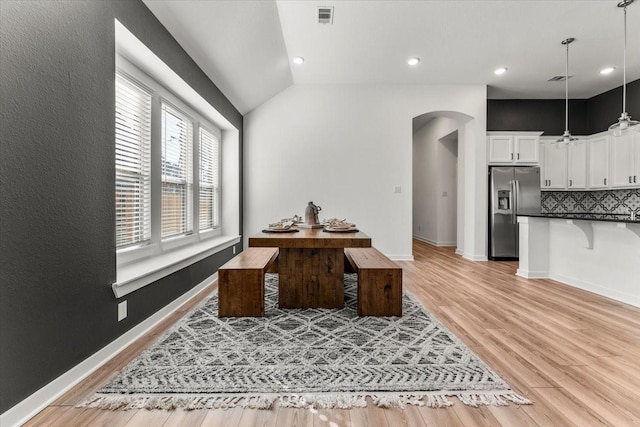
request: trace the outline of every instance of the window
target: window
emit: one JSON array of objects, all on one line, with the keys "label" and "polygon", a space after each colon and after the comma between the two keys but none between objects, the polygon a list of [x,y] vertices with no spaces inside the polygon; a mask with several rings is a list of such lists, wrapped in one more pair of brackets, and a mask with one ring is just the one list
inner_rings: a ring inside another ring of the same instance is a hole
[{"label": "window", "polygon": [[240,196],[241,164],[240,133],[241,120],[231,122],[119,22],[115,19],[116,58],[115,173],[116,235],[116,281],[111,285],[115,296],[119,298],[241,242]]},{"label": "window", "polygon": [[219,173],[218,169],[219,155],[219,138],[204,128],[200,128],[199,148],[200,160],[200,179],[199,218],[200,230],[205,230],[219,227]]},{"label": "window", "polygon": [[150,148],[151,144],[151,94],[140,86],[117,74],[116,79],[115,149],[116,167],[116,246],[120,248],[132,245],[139,245],[149,241],[151,237],[151,208],[150,204],[151,192]]},{"label": "window", "polygon": [[220,234],[220,185],[219,170],[220,130],[170,92],[129,64],[125,70],[119,69],[116,74],[116,185],[116,244],[118,249],[131,253],[140,252],[144,258],[164,253],[180,246],[190,244]]},{"label": "window", "polygon": [[193,127],[191,119],[166,103],[162,101],[162,213],[161,218],[163,238],[189,233],[193,231],[192,209],[193,189],[192,159]]}]

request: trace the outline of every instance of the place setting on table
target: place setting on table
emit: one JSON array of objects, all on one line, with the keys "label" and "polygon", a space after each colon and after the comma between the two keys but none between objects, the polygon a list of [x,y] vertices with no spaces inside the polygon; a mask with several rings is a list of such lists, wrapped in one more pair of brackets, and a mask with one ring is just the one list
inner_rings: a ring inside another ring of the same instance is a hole
[{"label": "place setting on table", "polygon": [[301,220],[299,216],[295,215],[290,218],[284,218],[274,223],[270,223],[267,228],[263,229],[262,232],[267,233],[292,233],[299,232],[299,229],[297,227]]}]

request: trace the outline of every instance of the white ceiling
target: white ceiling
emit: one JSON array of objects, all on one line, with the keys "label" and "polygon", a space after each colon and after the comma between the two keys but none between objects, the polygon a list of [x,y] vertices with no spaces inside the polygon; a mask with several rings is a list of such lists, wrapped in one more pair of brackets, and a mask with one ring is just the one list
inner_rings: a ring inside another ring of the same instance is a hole
[{"label": "white ceiling", "polygon": [[[588,98],[622,85],[623,53],[623,12],[616,6],[619,0],[560,0],[430,1],[264,0],[242,1],[143,0],[147,6],[242,114],[246,113],[293,84],[487,84],[489,97],[495,99],[524,98],[564,98],[564,82],[546,82],[551,77],[565,74],[565,48],[560,42],[566,38],[575,36],[576,40],[570,47],[570,69],[569,92],[571,98]],[[628,7],[627,82],[640,78],[640,0]],[[317,23],[317,6],[334,6],[334,20],[332,25]],[[617,71],[608,76],[601,76],[598,71],[606,66],[615,66]],[[422,59],[417,67],[409,67],[405,61],[415,55]],[[508,73],[496,77],[492,71],[499,66],[508,67]],[[297,66],[290,61],[293,56],[304,56],[305,63]]]}]

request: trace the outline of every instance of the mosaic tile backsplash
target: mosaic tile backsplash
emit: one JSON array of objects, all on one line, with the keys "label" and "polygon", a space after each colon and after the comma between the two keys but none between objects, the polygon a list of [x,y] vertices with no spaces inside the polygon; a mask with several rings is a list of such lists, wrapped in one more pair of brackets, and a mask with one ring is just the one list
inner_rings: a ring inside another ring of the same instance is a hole
[{"label": "mosaic tile backsplash", "polygon": [[625,190],[580,191],[568,192],[570,191],[543,191],[541,194],[541,210],[543,214],[568,213],[586,213],[609,214],[629,214],[633,210],[636,214],[640,214],[640,189],[629,189]]}]

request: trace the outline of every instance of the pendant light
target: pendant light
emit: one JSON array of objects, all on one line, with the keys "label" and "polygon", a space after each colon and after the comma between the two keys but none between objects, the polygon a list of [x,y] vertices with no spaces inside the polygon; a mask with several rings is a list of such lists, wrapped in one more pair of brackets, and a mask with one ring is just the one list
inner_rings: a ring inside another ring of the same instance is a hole
[{"label": "pendant light", "polygon": [[613,133],[614,136],[621,136],[631,130],[640,131],[640,122],[632,119],[626,111],[626,56],[627,34],[626,26],[627,20],[627,6],[631,5],[635,0],[625,0],[618,3],[618,7],[623,8],[624,14],[624,40],[623,63],[623,111],[617,123],[614,124],[609,127],[609,131]]},{"label": "pendant light", "polygon": [[566,46],[566,62],[565,85],[565,129],[564,133],[562,137],[555,141],[562,144],[569,144],[569,143],[577,140],[579,138],[572,137],[568,125],[568,116],[569,106],[568,89],[569,69],[569,44],[575,41],[575,38],[567,38],[560,43]]}]

